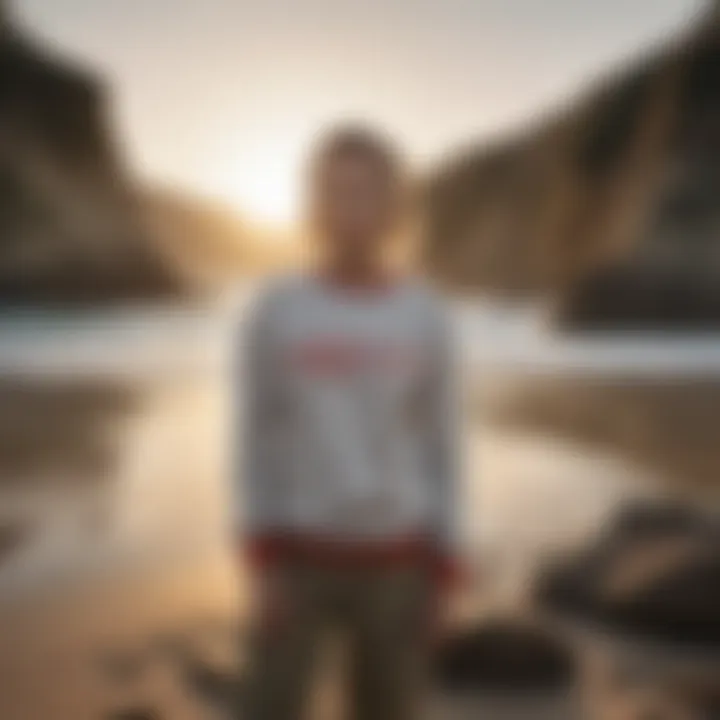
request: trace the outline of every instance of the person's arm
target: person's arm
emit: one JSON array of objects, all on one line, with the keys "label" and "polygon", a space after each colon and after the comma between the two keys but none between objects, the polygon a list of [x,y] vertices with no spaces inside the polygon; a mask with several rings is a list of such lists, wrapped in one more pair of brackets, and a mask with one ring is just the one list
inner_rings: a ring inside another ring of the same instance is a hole
[{"label": "person's arm", "polygon": [[456,584],[461,578],[461,560],[459,491],[460,481],[460,430],[461,422],[458,398],[460,373],[452,322],[443,307],[435,307],[433,313],[431,348],[429,354],[429,370],[426,381],[424,420],[425,473],[431,486],[431,496],[433,504],[433,527],[436,553],[435,568],[440,585],[445,588]]},{"label": "person's arm", "polygon": [[273,563],[275,552],[274,546],[283,494],[281,488],[281,454],[278,450],[277,405],[278,373],[277,366],[278,360],[273,349],[273,300],[270,296],[259,299],[249,313],[241,343],[236,376],[235,405],[239,412],[242,429],[241,439],[236,448],[235,478],[237,531],[251,565],[263,568]]}]

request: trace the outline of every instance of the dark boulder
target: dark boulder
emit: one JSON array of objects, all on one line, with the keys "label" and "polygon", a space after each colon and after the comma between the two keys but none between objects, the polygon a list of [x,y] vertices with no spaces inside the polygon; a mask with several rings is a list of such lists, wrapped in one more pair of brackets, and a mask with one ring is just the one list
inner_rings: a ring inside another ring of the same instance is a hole
[{"label": "dark boulder", "polygon": [[576,668],[573,656],[556,638],[536,628],[498,620],[488,622],[463,630],[444,639],[437,651],[433,665],[435,684],[440,692],[449,694],[482,692],[497,693],[551,693],[567,690],[574,681]]},{"label": "dark boulder", "polygon": [[536,595],[539,605],[559,615],[585,621],[628,636],[706,649],[720,653],[720,526],[715,518],[663,504],[659,507],[637,506],[623,512],[618,519],[593,546],[569,560],[541,572],[536,588]]},{"label": "dark boulder", "polygon": [[689,269],[685,272],[675,267],[656,268],[635,264],[598,271],[587,278],[566,294],[559,306],[556,317],[556,325],[563,330],[584,332],[603,331],[630,331],[707,330],[720,328],[720,292],[717,275],[713,269]]}]

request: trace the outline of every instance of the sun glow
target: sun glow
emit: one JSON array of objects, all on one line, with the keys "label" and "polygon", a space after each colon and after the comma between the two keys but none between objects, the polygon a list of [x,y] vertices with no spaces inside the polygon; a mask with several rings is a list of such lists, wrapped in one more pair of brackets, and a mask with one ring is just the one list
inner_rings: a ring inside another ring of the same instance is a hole
[{"label": "sun glow", "polygon": [[242,212],[248,221],[270,226],[284,228],[290,227],[297,221],[299,209],[298,192],[298,180],[299,154],[296,148],[286,145],[270,142],[244,147],[234,155],[234,162],[229,163],[219,171],[216,183],[218,192]]}]

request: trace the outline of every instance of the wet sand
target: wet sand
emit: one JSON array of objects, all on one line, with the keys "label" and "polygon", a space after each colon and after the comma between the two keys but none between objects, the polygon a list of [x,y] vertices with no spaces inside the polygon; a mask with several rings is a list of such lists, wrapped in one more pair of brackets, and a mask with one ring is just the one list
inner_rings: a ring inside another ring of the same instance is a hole
[{"label": "wet sand", "polygon": [[236,577],[225,558],[214,558],[181,567],[109,571],[65,589],[45,590],[34,597],[22,596],[0,602],[0,714],[4,720],[98,720],[124,708],[140,707],[155,708],[158,718],[201,720],[213,717],[212,708],[204,703],[183,674],[182,653],[186,644],[206,645],[209,653],[213,644],[224,644],[222,663],[227,668],[241,602]]},{"label": "wet sand", "polygon": [[680,497],[711,498],[720,505],[720,447],[717,442],[717,426],[720,419],[720,384],[716,378],[666,379],[659,378],[642,380],[635,378],[595,379],[557,376],[516,382],[506,392],[497,395],[488,411],[497,426],[561,437],[587,447],[613,453],[641,466],[653,474],[659,487]]}]

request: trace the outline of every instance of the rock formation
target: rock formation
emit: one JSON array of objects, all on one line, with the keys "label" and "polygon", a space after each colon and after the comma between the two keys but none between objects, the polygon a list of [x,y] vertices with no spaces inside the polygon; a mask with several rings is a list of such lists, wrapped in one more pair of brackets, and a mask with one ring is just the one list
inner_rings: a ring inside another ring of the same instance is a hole
[{"label": "rock formation", "polygon": [[[716,279],[720,268],[720,18],[716,3],[688,33],[635,63],[631,69],[600,84],[568,108],[496,146],[463,153],[438,170],[428,183],[429,230],[424,257],[430,268],[449,285],[500,293],[554,293],[572,297],[591,280],[603,288],[622,284],[626,295],[634,296],[638,275],[648,276],[645,301],[669,296],[673,307],[682,302],[683,293],[700,278]],[[605,296],[584,292],[583,305],[598,301],[597,316],[603,313]],[[696,298],[680,317],[693,316],[705,299]],[[632,302],[625,305],[625,314],[633,315]],[[615,277],[615,268],[622,268],[623,276]],[[664,280],[672,278],[670,292]]]},{"label": "rock formation", "polygon": [[598,624],[606,629],[636,638],[652,639],[657,642],[704,649],[716,654],[720,643],[720,603],[720,555],[717,550],[720,528],[715,517],[675,506],[659,506],[621,511],[619,518],[588,548],[540,573],[536,589],[536,597],[540,604],[558,613]]},{"label": "rock formation", "polygon": [[141,229],[137,202],[107,122],[104,87],[95,77],[40,50],[8,17],[7,1],[0,4],[0,303],[23,303],[110,300],[155,297],[181,291],[168,262]]}]

